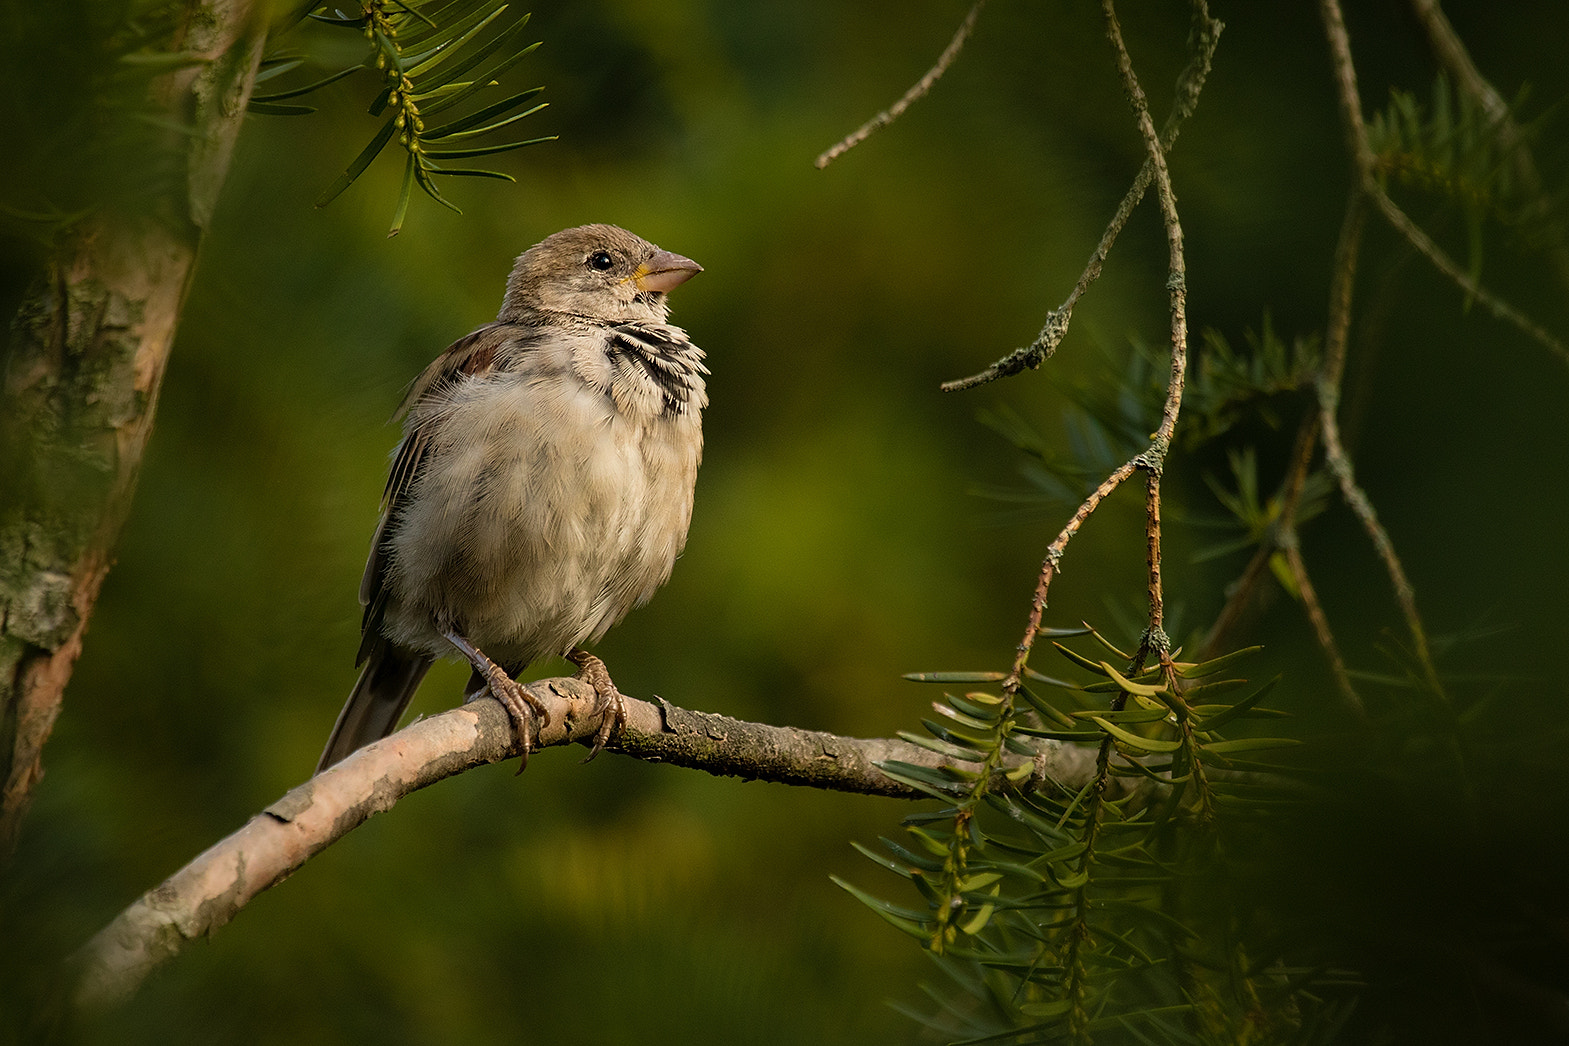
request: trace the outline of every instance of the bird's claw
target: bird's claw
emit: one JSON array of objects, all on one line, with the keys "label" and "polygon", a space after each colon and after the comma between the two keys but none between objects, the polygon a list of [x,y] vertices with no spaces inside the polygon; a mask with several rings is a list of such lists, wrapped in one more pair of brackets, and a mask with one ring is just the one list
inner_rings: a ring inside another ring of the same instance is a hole
[{"label": "bird's claw", "polygon": [[581,650],[573,650],[566,659],[580,668],[575,678],[588,683],[595,690],[596,700],[591,714],[600,717],[600,723],[588,756],[582,761],[587,762],[596,757],[613,735],[624,729],[627,718],[625,700],[613,682],[603,661],[593,655]]},{"label": "bird's claw", "polygon": [[490,692],[508,713],[521,745],[519,775],[526,768],[530,754],[535,749],[539,731],[549,726],[551,719],[548,706],[526,686],[511,678],[498,666],[494,666],[494,671],[487,672],[487,681]]}]

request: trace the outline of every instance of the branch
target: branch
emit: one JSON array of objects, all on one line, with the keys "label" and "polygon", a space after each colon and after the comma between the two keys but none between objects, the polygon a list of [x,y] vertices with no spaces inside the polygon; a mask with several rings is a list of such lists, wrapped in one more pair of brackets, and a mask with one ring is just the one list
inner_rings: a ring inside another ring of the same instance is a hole
[{"label": "branch", "polygon": [[1367,137],[1348,34],[1338,0],[1320,0],[1320,9],[1330,51],[1348,150],[1352,158],[1359,187],[1375,204],[1388,223],[1441,273],[1498,319],[1510,324],[1569,364],[1569,348],[1564,342],[1485,287],[1444,252],[1430,236],[1393,201],[1378,180],[1376,158]]},{"label": "branch", "polygon": [[1539,229],[1550,241],[1548,252],[1560,281],[1569,285],[1569,252],[1563,223],[1556,215],[1551,199],[1545,190],[1529,144],[1514,119],[1508,104],[1495,88],[1478,70],[1466,48],[1436,0],[1410,0],[1411,9],[1426,32],[1435,57],[1450,74],[1459,88],[1474,99],[1494,126],[1501,144],[1512,152],[1521,187],[1534,198],[1535,216],[1540,223]]},{"label": "branch", "polygon": [[[1337,0],[1320,0],[1320,9],[1331,54],[1344,126],[1358,179],[1347,212],[1337,252],[1326,340],[1325,362],[1316,385],[1321,430],[1327,464],[1338,485],[1343,499],[1361,522],[1387,572],[1412,640],[1414,652],[1434,693],[1444,693],[1432,660],[1426,631],[1416,605],[1414,591],[1386,530],[1378,519],[1370,499],[1356,482],[1353,466],[1341,439],[1338,423],[1341,386],[1348,343],[1354,277],[1363,224],[1363,196],[1373,201],[1386,219],[1438,268],[1482,300],[1485,293],[1475,281],[1458,269],[1394,203],[1377,182],[1372,151],[1367,140],[1348,35]],[[1488,298],[1521,323],[1535,326],[1499,301]],[[1556,348],[1569,362],[1569,349]]]},{"label": "branch", "polygon": [[[1016,649],[1015,660],[1002,688],[1012,696],[1022,683],[1028,659],[1040,631],[1050,589],[1066,547],[1098,505],[1137,470],[1148,472],[1146,537],[1150,622],[1143,651],[1152,645],[1165,652],[1160,554],[1159,479],[1176,425],[1185,383],[1187,343],[1183,238],[1162,145],[1149,114],[1147,102],[1134,73],[1111,3],[1103,0],[1108,35],[1118,55],[1118,64],[1148,155],[1145,165],[1156,185],[1168,241],[1168,288],[1171,317],[1171,372],[1160,425],[1148,449],[1116,469],[1085,499],[1048,548],[1037,582],[1024,635]],[[1207,9],[1201,0],[1195,4],[1195,37],[1206,27],[1208,43],[1202,66],[1205,71],[1221,26],[1209,19]],[[1201,74],[1194,86],[1194,96],[1203,79]]]},{"label": "branch", "polygon": [[[943,383],[940,388],[946,392],[961,391],[1038,367],[1053,354],[1069,327],[1074,306],[1100,274],[1111,249],[1154,177],[1154,160],[1147,159],[1121,202],[1067,299],[1049,314],[1040,332],[1032,343],[1009,354],[977,374]],[[1190,35],[1190,61],[1178,79],[1173,108],[1159,135],[1160,151],[1164,154],[1173,148],[1183,122],[1193,113],[1210,69],[1223,24],[1210,16],[1205,0],[1196,0],[1193,6],[1193,25]]]},{"label": "branch", "polygon": [[925,96],[956,59],[972,31],[986,0],[976,0],[955,34],[932,68],[887,110],[879,113],[845,138],[820,155],[815,162],[817,169],[824,169],[838,157],[858,145],[876,131],[893,122],[916,101]]},{"label": "branch", "polygon": [[[232,920],[256,896],[294,873],[311,857],[405,796],[452,775],[521,755],[512,723],[497,701],[486,698],[420,721],[362,750],[297,787],[132,904],[73,956],[76,1005],[87,1009],[111,1006],[128,999],[154,969]],[[605,750],[728,776],[899,798],[927,797],[882,773],[877,764],[892,760],[928,767],[963,766],[916,745],[893,739],[862,739],[754,723],[628,698],[626,728],[611,739]],[[539,747],[591,742],[599,725],[592,688],[577,679],[550,679],[536,689],[550,709],[550,725],[540,732]],[[1034,772],[1022,787],[1038,789],[1088,780],[1095,753],[1054,741],[1042,741],[1033,760]],[[1015,755],[1011,767],[1030,761]]]},{"label": "branch", "polygon": [[[1184,392],[1187,354],[1186,295],[1184,241],[1163,146],[1150,114],[1147,99],[1137,77],[1111,0],[1101,0],[1109,38],[1116,52],[1118,69],[1148,154],[1146,165],[1152,169],[1168,244],[1168,277],[1166,283],[1169,298],[1171,367],[1161,423],[1141,464],[1147,473],[1146,525],[1149,619],[1148,627],[1139,655],[1154,652],[1165,662],[1171,646],[1163,630],[1163,601],[1161,571],[1160,483],[1166,453],[1173,437]],[[1194,10],[1196,20],[1202,10],[1202,4]]]}]

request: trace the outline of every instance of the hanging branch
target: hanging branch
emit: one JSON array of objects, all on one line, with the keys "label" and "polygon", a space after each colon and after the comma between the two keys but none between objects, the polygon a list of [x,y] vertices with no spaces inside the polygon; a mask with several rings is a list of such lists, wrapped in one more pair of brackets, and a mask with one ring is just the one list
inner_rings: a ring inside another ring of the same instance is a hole
[{"label": "hanging branch", "polygon": [[1117,52],[1117,65],[1149,156],[1168,245],[1168,276],[1166,284],[1169,299],[1171,370],[1160,425],[1149,448],[1138,462],[1147,473],[1147,549],[1149,624],[1139,655],[1154,653],[1164,664],[1168,659],[1170,644],[1163,630],[1164,617],[1161,575],[1160,482],[1165,458],[1175,431],[1185,383],[1187,352],[1186,287],[1184,241],[1162,143],[1149,112],[1148,103],[1132,65],[1111,0],[1101,0],[1107,24],[1107,34]]},{"label": "hanging branch", "polygon": [[1569,250],[1563,222],[1556,216],[1554,206],[1544,187],[1527,139],[1515,121],[1508,104],[1493,85],[1479,72],[1466,48],[1436,0],[1410,0],[1410,7],[1426,33],[1434,56],[1448,72],[1459,89],[1474,99],[1496,130],[1500,144],[1512,153],[1516,172],[1523,190],[1534,198],[1533,205],[1539,229],[1551,241],[1547,252],[1562,283],[1569,285]]},{"label": "hanging branch", "polygon": [[816,169],[824,169],[833,161],[859,144],[875,132],[896,120],[914,103],[926,95],[957,58],[974,27],[986,0],[976,0],[955,34],[932,68],[887,110],[879,113],[845,138],[818,156],[815,162]]},{"label": "hanging branch", "polygon": [[1563,341],[1490,291],[1455,261],[1413,220],[1390,197],[1378,180],[1376,158],[1370,144],[1357,90],[1356,74],[1348,35],[1338,0],[1320,0],[1320,10],[1330,51],[1348,151],[1353,161],[1359,187],[1391,226],[1438,271],[1498,319],[1510,324],[1569,364],[1569,348]]},{"label": "hanging branch", "polygon": [[[1065,301],[1050,313],[1034,341],[1002,358],[977,374],[943,383],[941,387],[944,392],[962,391],[1038,367],[1053,354],[1069,327],[1074,306],[1100,274],[1109,252],[1154,177],[1153,161],[1146,160],[1104,232],[1079,279]],[[1173,108],[1163,127],[1158,142],[1163,155],[1173,148],[1183,123],[1193,112],[1211,67],[1214,53],[1224,24],[1210,15],[1205,0],[1193,3],[1193,22],[1189,40],[1190,61],[1178,78]]]},{"label": "hanging branch", "polygon": [[[1367,138],[1349,40],[1338,0],[1320,0],[1320,10],[1328,41],[1347,143],[1358,181],[1350,204],[1337,258],[1324,365],[1316,386],[1326,462],[1346,502],[1363,526],[1387,572],[1413,644],[1413,651],[1433,692],[1443,694],[1432,659],[1426,631],[1415,602],[1415,594],[1391,540],[1366,493],[1357,484],[1352,464],[1339,434],[1338,411],[1348,338],[1356,253],[1360,245],[1362,197],[1366,197],[1417,250],[1481,300],[1480,286],[1449,261],[1381,189],[1374,174],[1374,157]],[[1567,361],[1569,351],[1559,346]]]}]

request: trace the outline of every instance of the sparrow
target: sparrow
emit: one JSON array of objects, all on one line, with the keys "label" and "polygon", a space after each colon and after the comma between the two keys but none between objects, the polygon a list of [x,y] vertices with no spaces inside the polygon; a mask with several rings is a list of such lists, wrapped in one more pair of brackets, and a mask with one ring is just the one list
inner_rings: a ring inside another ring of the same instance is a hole
[{"label": "sparrow", "polygon": [[704,354],[669,318],[668,292],[701,271],[701,266],[613,225],[593,224],[557,232],[518,256],[497,319],[454,343],[413,381],[397,414],[403,421],[359,593],[363,611],[358,677],[322,754],[317,773],[394,730],[434,659],[461,656],[472,668],[465,699],[491,694],[507,709],[527,754],[549,711],[515,676],[542,656],[563,655],[595,689],[601,723],[590,758],[626,720],[623,700],[601,660],[583,650],[664,584],[685,544],[702,450],[701,415],[707,403]]}]

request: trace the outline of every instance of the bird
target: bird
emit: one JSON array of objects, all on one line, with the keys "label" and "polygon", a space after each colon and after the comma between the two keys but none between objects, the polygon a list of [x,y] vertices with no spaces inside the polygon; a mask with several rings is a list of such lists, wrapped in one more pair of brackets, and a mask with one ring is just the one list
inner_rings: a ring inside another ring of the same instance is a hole
[{"label": "bird", "polygon": [[359,592],[363,613],[358,676],[316,768],[320,773],[361,747],[392,733],[429,668],[437,658],[460,657],[472,667],[465,700],[491,694],[504,705],[522,743],[523,763],[550,715],[544,703],[514,677],[548,654],[565,657],[594,688],[600,724],[589,759],[625,724],[625,703],[601,660],[584,650],[665,583],[686,541],[703,447],[701,419],[707,403],[705,355],[681,328],[669,324],[668,293],[703,267],[612,224],[590,224],[557,232],[521,253],[510,273],[497,319],[453,343],[412,382],[394,419],[403,420]]}]

